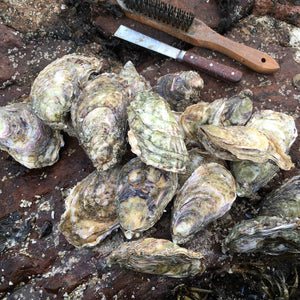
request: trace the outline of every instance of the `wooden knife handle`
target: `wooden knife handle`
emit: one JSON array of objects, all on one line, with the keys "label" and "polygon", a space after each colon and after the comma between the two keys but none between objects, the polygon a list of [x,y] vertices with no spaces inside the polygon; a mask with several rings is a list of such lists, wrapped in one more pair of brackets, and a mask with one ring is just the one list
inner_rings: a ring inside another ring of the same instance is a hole
[{"label": "wooden knife handle", "polygon": [[183,50],[183,57],[181,57],[181,60],[198,69],[214,77],[227,81],[233,82],[235,83],[240,81],[242,77],[242,72],[236,69],[220,63],[207,59],[189,51],[184,52]]}]

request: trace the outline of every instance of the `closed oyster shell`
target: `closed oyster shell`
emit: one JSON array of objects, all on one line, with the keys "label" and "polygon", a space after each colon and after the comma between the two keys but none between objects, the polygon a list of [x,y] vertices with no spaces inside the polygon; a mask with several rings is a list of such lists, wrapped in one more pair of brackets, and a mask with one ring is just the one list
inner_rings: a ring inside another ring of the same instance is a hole
[{"label": "closed oyster shell", "polygon": [[298,175],[288,179],[278,188],[274,190],[265,197],[262,202],[261,205],[260,215],[274,216],[287,217],[296,217],[300,218],[300,175]]},{"label": "closed oyster shell", "polygon": [[64,144],[63,139],[59,132],[52,129],[41,121],[35,114],[31,107],[28,103],[23,102],[21,103],[16,103],[2,107],[0,107],[0,149],[6,151],[18,162],[28,168],[40,168],[54,164],[59,159],[59,150]]},{"label": "closed oyster shell", "polygon": [[[287,153],[297,136],[297,131],[294,119],[286,114],[269,110],[263,110],[254,113],[246,126],[258,130],[268,136],[283,152]],[[268,183],[276,174],[280,168],[271,162],[258,163],[249,161],[243,161],[241,162],[231,162],[231,170],[235,178],[237,185],[237,194],[242,197],[255,197],[255,192]]]},{"label": "closed oyster shell", "polygon": [[199,98],[200,92],[204,85],[203,80],[197,72],[193,71],[184,71],[176,73],[168,74],[158,78],[156,86],[153,89],[165,99],[170,105],[172,109],[176,110],[180,110],[186,106],[190,101],[196,100]]},{"label": "closed oyster shell", "polygon": [[100,242],[115,229],[119,227],[118,219],[116,209],[115,195],[116,183],[120,168],[117,167],[105,172],[94,171],[71,189],[65,200],[65,211],[61,217],[61,221],[59,225],[59,229],[64,235],[67,240],[73,245],[79,248],[86,246],[95,246]]},{"label": "closed oyster shell", "polygon": [[79,92],[79,88],[88,81],[90,75],[94,72],[99,72],[103,64],[103,59],[99,59],[95,57],[75,54],[66,55],[52,62],[42,70],[34,81],[31,90],[30,96],[32,101],[32,105],[38,117],[47,124],[57,129],[68,129],[68,121],[70,108],[73,101],[77,96]]},{"label": "closed oyster shell", "polygon": [[288,170],[294,167],[290,157],[283,152],[281,148],[264,134],[261,132],[253,128],[242,126],[234,126],[220,127],[213,125],[202,125],[199,129],[199,138],[206,149],[216,156],[226,160],[249,160],[261,163],[271,160],[275,162],[281,169]]},{"label": "closed oyster shell", "polygon": [[277,255],[288,252],[293,253],[300,253],[300,218],[287,217],[285,218],[274,216],[259,216],[253,219],[244,220],[235,226],[227,237],[224,244],[224,250],[241,253],[258,252],[270,255]]},{"label": "closed oyster shell", "polygon": [[214,162],[222,165],[225,166],[225,162],[222,160],[217,158],[207,151],[203,149],[198,148],[194,148],[190,150],[188,150],[189,159],[186,166],[186,172],[183,174],[179,174],[178,177],[179,186],[181,187],[184,183],[199,166],[207,163]]},{"label": "closed oyster shell", "polygon": [[128,104],[128,95],[126,91],[126,87],[127,83],[116,74],[108,73],[103,73],[98,77],[88,82],[72,106],[71,113],[72,123],[80,143],[97,169],[103,171],[114,166],[120,161],[122,156],[126,149],[127,118],[126,107]]},{"label": "closed oyster shell", "polygon": [[185,165],[188,159],[188,155],[184,140],[175,118],[172,113],[169,106],[159,94],[151,91],[139,92],[128,107],[128,119],[130,130],[128,133],[129,142],[131,146],[131,150],[145,163],[164,170],[179,173],[185,171]]},{"label": "closed oyster shell", "polygon": [[169,172],[145,165],[139,158],[134,158],[124,165],[120,173],[118,181],[116,195],[117,209],[120,225],[126,237],[130,239],[133,236],[139,236],[139,234],[153,226],[161,217],[167,205],[172,199],[177,189],[178,178],[176,173]]},{"label": "closed oyster shell", "polygon": [[205,227],[209,223],[223,216],[231,207],[236,197],[234,179],[229,171],[221,165],[216,163],[208,163],[198,167],[187,180],[179,191],[174,201],[174,203],[171,229],[173,242],[180,244],[184,243],[193,238],[194,234]]},{"label": "closed oyster shell", "polygon": [[138,272],[153,274],[163,275],[171,277],[180,278],[188,277],[202,274],[206,270],[203,261],[203,254],[183,248],[167,240],[150,238],[145,238],[136,241],[124,243],[117,249],[112,252],[109,256],[107,262],[109,266],[117,263],[126,268],[128,268]]}]

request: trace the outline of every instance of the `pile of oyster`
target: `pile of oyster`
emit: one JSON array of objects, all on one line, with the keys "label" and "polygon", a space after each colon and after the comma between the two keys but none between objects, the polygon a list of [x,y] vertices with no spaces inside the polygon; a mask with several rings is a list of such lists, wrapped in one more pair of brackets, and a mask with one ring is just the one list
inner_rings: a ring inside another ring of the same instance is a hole
[{"label": "pile of oyster", "polygon": [[[267,110],[252,112],[251,91],[245,90],[231,98],[218,99],[210,103],[199,100],[203,81],[198,73],[191,71],[165,75],[158,80],[154,88],[137,73],[132,63],[128,61],[119,74],[103,72],[104,59],[71,53],[51,63],[38,75],[32,86],[29,102],[13,104],[0,108],[0,149],[5,150],[20,163],[29,168],[39,168],[54,164],[58,159],[59,149],[64,145],[60,129],[77,138],[95,167],[94,171],[70,190],[65,199],[65,211],[61,218],[59,228],[69,242],[77,247],[95,246],[120,226],[127,240],[135,237],[136,241],[126,242],[110,254],[107,260],[108,265],[116,263],[137,271],[174,277],[185,277],[203,273],[206,268],[201,250],[194,252],[178,245],[189,241],[208,225],[226,214],[238,196],[252,198],[258,190],[270,181],[280,169],[289,170],[294,166],[288,153],[297,136],[294,118],[283,113]],[[300,253],[300,176],[295,176],[265,198],[258,217],[243,221],[234,227],[223,243],[223,251],[241,252],[261,252],[273,255],[289,252]],[[140,237],[160,219],[170,201],[173,201],[171,228],[172,241]],[[181,113],[174,111],[190,100],[198,100],[197,104],[189,106]],[[128,142],[135,157],[127,162],[124,157]]]}]

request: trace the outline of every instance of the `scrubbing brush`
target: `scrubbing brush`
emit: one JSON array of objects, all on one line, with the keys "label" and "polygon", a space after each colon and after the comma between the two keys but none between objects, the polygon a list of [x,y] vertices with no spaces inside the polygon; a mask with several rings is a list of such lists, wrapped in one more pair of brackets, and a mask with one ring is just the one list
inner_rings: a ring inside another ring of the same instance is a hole
[{"label": "scrubbing brush", "polygon": [[200,20],[195,18],[192,14],[173,6],[173,5],[164,3],[159,0],[117,0],[118,4],[122,7],[128,17],[167,33],[195,46],[199,46],[220,52],[236,60],[254,70],[261,73],[273,73],[279,70],[279,65],[272,57],[265,53],[258,50],[233,41],[217,33]]}]

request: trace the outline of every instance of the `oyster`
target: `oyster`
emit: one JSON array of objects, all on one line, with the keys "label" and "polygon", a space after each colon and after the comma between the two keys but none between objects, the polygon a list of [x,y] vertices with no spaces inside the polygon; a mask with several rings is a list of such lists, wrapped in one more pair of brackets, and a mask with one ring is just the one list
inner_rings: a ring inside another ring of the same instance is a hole
[{"label": "oyster", "polygon": [[225,166],[225,162],[224,161],[213,156],[207,151],[203,149],[198,148],[194,148],[190,150],[188,150],[189,159],[186,166],[186,172],[183,174],[178,174],[178,181],[180,188],[184,183],[191,175],[195,170],[195,169],[201,165],[212,162],[215,162],[224,166]]},{"label": "oyster", "polygon": [[118,163],[126,149],[127,118],[126,109],[129,99],[128,94],[126,90],[127,82],[116,74],[110,73],[102,73],[96,78],[88,82],[72,106],[71,113],[72,123],[80,143],[86,152],[96,168],[100,171],[104,171]]},{"label": "oyster", "polygon": [[140,233],[150,228],[159,220],[162,215],[164,210],[173,197],[177,189],[177,183],[178,181],[177,174],[158,169],[144,164],[139,158],[134,158],[124,165],[120,173],[118,181],[116,195],[117,209],[120,225],[126,237],[130,239],[134,236],[138,237]]},{"label": "oyster", "polygon": [[261,205],[262,207],[260,211],[260,215],[276,216],[287,217],[296,217],[300,218],[300,174],[287,180],[278,188],[274,190],[264,198]]},{"label": "oyster", "polygon": [[0,149],[6,151],[18,162],[28,168],[40,168],[54,164],[59,159],[59,150],[64,144],[61,134],[57,131],[52,129],[41,121],[35,114],[30,105],[25,102],[20,103],[14,103],[0,108]]},{"label": "oyster", "polygon": [[116,210],[115,195],[116,183],[120,168],[117,167],[104,172],[99,172],[96,170],[89,175],[72,188],[65,200],[65,211],[61,217],[61,221],[59,225],[59,229],[70,243],[76,247],[93,246],[97,244],[101,241],[115,229],[119,227],[118,219]]},{"label": "oyster", "polygon": [[188,159],[188,155],[184,140],[174,116],[171,111],[169,106],[159,94],[151,91],[139,92],[128,107],[128,119],[130,130],[128,133],[129,143],[130,143],[132,152],[136,154],[146,164],[168,171],[181,173],[185,171],[185,165]]},{"label": "oyster", "polygon": [[180,117],[180,124],[187,137],[194,142],[198,142],[197,134],[199,126],[207,124],[212,124],[217,126],[221,126],[244,125],[249,119],[251,115],[253,106],[251,98],[252,94],[251,90],[244,90],[238,94],[228,99],[226,98],[218,99],[210,103],[206,102],[201,102],[187,107]]},{"label": "oyster", "polygon": [[[283,152],[287,153],[297,136],[297,131],[294,119],[286,114],[269,110],[262,110],[253,114],[246,126],[256,129],[268,136]],[[231,170],[236,180],[237,188],[237,194],[242,197],[255,197],[255,192],[268,183],[276,174],[279,170],[279,167],[273,163],[268,161],[263,163],[259,163],[248,161],[243,161],[239,162],[231,162]]]},{"label": "oyster", "polygon": [[242,126],[234,126],[220,127],[213,125],[202,125],[199,129],[199,138],[206,149],[216,156],[223,159],[235,161],[236,160],[249,160],[262,163],[272,159],[281,169],[288,170],[294,167],[290,157],[275,143],[264,134],[261,132],[253,128]]},{"label": "oyster", "polygon": [[235,226],[227,237],[224,244],[224,251],[231,251],[240,253],[259,252],[270,255],[277,255],[288,252],[293,253],[300,253],[300,218],[294,217],[285,217],[285,218],[274,216],[258,216],[258,217],[240,222]]},{"label": "oyster", "polygon": [[180,244],[184,243],[191,239],[195,234],[211,222],[223,216],[230,208],[236,197],[234,179],[229,171],[221,165],[216,163],[208,163],[198,167],[187,180],[179,191],[175,199],[174,203],[171,230],[173,242]]},{"label": "oyster", "polygon": [[150,238],[146,238],[135,241],[124,243],[110,254],[107,260],[107,264],[110,266],[117,263],[127,268],[140,272],[152,274],[166,275],[166,276],[178,278],[193,276],[202,274],[205,270],[205,266],[203,262],[203,257],[201,253],[191,251],[181,247],[167,240]]},{"label": "oyster", "polygon": [[67,55],[66,55],[52,62],[42,70],[34,81],[31,90],[30,96],[32,101],[32,105],[38,117],[46,123],[54,128],[61,129],[68,129],[68,117],[72,102],[77,96],[79,92],[79,88],[88,81],[91,73],[100,71],[103,65],[103,59],[99,59],[95,57],[81,55],[76,53]]},{"label": "oyster", "polygon": [[176,110],[180,110],[188,103],[192,100],[196,100],[200,94],[200,90],[203,88],[204,84],[203,80],[197,72],[193,71],[184,71],[176,73],[168,74],[158,78],[156,86],[152,89],[163,97],[170,105],[172,109]]}]

